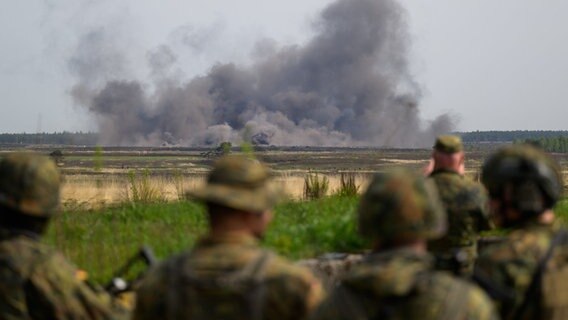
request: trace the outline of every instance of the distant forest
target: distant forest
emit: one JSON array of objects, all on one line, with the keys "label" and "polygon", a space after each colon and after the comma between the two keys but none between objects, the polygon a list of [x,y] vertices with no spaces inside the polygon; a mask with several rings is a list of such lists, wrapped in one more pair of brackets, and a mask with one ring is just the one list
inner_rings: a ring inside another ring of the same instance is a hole
[{"label": "distant forest", "polygon": [[5,145],[63,145],[86,146],[93,146],[97,144],[98,138],[98,134],[90,132],[86,133],[80,132],[67,132],[48,133],[8,133],[0,134],[0,144]]},{"label": "distant forest", "polygon": [[530,131],[526,130],[524,131],[518,130],[516,131],[484,131],[462,132],[457,132],[456,134],[460,135],[465,143],[485,143],[508,142],[515,142],[529,140],[537,140],[545,138],[556,138],[561,137],[568,138],[568,130],[550,131]]},{"label": "distant forest", "polygon": [[518,140],[514,143],[529,143],[540,147],[549,152],[558,153],[568,153],[568,137],[564,137],[559,136],[559,137],[542,138],[536,139],[532,139]]},{"label": "distant forest", "polygon": [[[514,143],[529,142],[540,146],[550,152],[568,152],[568,130],[560,131],[488,131],[458,132],[454,133],[461,136],[464,142],[468,144],[501,143]],[[8,133],[0,134],[0,144],[5,145],[57,145],[80,146],[96,146],[98,139],[98,134],[91,132],[67,132],[48,133]]]}]

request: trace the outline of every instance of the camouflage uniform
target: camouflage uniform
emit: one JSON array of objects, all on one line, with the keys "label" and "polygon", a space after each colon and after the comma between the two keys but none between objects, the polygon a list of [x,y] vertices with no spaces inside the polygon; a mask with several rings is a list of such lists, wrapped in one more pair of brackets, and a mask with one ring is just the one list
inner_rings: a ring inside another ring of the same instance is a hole
[{"label": "camouflage uniform", "polygon": [[[511,300],[505,301],[498,301],[501,313],[505,319],[510,318],[514,309],[520,306],[524,298],[525,293],[540,262],[546,253],[556,232],[558,232],[559,226],[555,225],[543,225],[535,222],[526,225],[523,229],[515,230],[509,234],[506,241],[489,247],[483,251],[477,262],[476,273],[490,280],[494,286],[511,294]],[[543,310],[538,310],[538,303],[533,303],[527,312],[526,319],[532,319],[532,315],[535,311],[538,315]],[[561,292],[557,292],[559,296],[564,296],[567,288],[561,288]],[[561,250],[566,251],[568,247]]]},{"label": "camouflage uniform", "polygon": [[[347,275],[316,312],[313,318],[318,320],[333,319],[496,319],[496,313],[488,297],[478,288],[447,273],[433,270],[433,257],[424,252],[416,251],[403,246],[394,246],[393,248],[379,251],[368,256]],[[359,209],[359,229],[362,235],[383,244],[396,243],[395,241],[429,239],[439,237],[445,232],[446,218],[432,183],[405,171],[376,175],[363,197]]]},{"label": "camouflage uniform", "polygon": [[[193,250],[170,259],[155,269],[149,272],[137,294],[137,306],[133,319],[303,319],[319,304],[323,296],[321,285],[308,270],[295,265],[267,250],[262,249],[253,235],[229,234],[208,236],[200,240]],[[268,185],[268,171],[260,163],[240,157],[228,156],[218,161],[209,176],[207,187],[191,193],[192,197],[208,202],[251,212],[261,212],[272,207],[276,198],[275,190]]]},{"label": "camouflage uniform", "polygon": [[[482,185],[471,180],[455,171],[447,169],[438,169],[430,174],[430,178],[434,181],[448,215],[448,231],[446,235],[439,239],[432,241],[428,244],[429,250],[437,257],[437,269],[453,271],[461,275],[467,276],[471,275],[477,254],[477,245],[478,235],[480,231],[491,229],[492,225],[489,218],[486,192]],[[434,149],[439,152],[450,153],[462,152],[463,148],[460,137],[455,136],[441,136],[437,139]]]},{"label": "camouflage uniform", "polygon": [[[0,319],[103,319],[126,318],[127,314],[113,305],[109,296],[104,293],[97,292],[85,283],[77,278],[78,272],[62,255],[40,242],[40,234],[29,230],[15,228],[2,224],[0,228]],[[34,219],[47,221],[57,210],[59,199],[59,175],[53,162],[48,158],[27,153],[15,153],[7,156],[0,161],[0,198],[2,221],[9,219]]]},{"label": "camouflage uniform", "polygon": [[437,267],[443,270],[453,270],[462,275],[468,275],[472,273],[477,253],[477,243],[479,232],[491,229],[492,225],[488,213],[486,192],[482,186],[455,172],[443,170],[436,170],[429,176],[435,182],[448,215],[448,231],[445,236],[429,243],[429,250],[438,258]]},{"label": "camouflage uniform", "polygon": [[[503,242],[489,246],[481,253],[476,265],[475,279],[487,285],[486,289],[496,298],[503,319],[568,319],[568,289],[566,285],[568,278],[568,241],[564,240],[559,243],[552,252],[550,260],[546,263],[540,278],[535,278],[536,272],[551,247],[551,241],[561,233],[566,231],[557,223],[544,223],[539,220],[539,215],[546,210],[551,208],[562,193],[562,180],[559,169],[555,163],[541,151],[529,146],[515,146],[502,149],[487,160],[483,168],[482,181],[487,187],[492,199],[499,200],[515,208],[520,214],[518,220],[504,223],[505,226],[513,229]],[[536,294],[527,300],[526,309],[519,311],[533,279],[537,279],[536,283]],[[520,318],[515,318],[515,313],[522,314]]]},{"label": "camouflage uniform", "polygon": [[479,289],[464,281],[452,277],[449,273],[433,271],[433,257],[429,255],[419,255],[412,252],[401,250],[394,250],[386,253],[371,255],[343,280],[341,284],[322,305],[313,319],[432,319],[497,319],[489,298]]},{"label": "camouflage uniform", "polygon": [[105,319],[126,318],[124,311],[120,312],[110,301],[110,297],[103,292],[97,292],[77,278],[77,269],[68,263],[64,257],[32,236],[0,229],[0,319]]}]

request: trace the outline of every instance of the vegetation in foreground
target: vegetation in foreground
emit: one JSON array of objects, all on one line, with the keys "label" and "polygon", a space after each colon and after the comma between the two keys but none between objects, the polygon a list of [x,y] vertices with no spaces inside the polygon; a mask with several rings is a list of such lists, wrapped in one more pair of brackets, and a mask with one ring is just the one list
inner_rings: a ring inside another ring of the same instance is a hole
[{"label": "vegetation in foreground", "polygon": [[[55,219],[48,232],[47,242],[55,246],[79,266],[89,272],[91,279],[96,282],[103,283],[111,278],[113,272],[117,269],[144,244],[151,246],[160,259],[183,251],[191,247],[194,243],[206,231],[206,220],[203,207],[193,202],[181,201],[172,203],[140,204],[132,203],[113,208],[80,212],[65,212]],[[265,245],[292,259],[311,258],[327,252],[359,252],[365,249],[365,242],[356,235],[356,216],[358,197],[334,196],[311,201],[282,203],[275,208],[275,218],[264,240]],[[557,206],[556,211],[563,222],[568,221],[568,200],[564,200]]]},{"label": "vegetation in foreground", "polygon": [[[130,203],[116,207],[97,210],[65,212],[55,218],[50,227],[46,241],[60,250],[72,261],[89,273],[91,279],[102,284],[112,278],[112,273],[116,270],[144,244],[151,246],[159,259],[187,250],[206,230],[206,219],[203,206],[193,202],[179,201],[181,202],[145,204]],[[288,202],[278,205],[275,210],[275,217],[264,241],[265,245],[292,259],[313,257],[326,252],[360,251],[365,247],[364,242],[357,236],[355,219],[357,198],[336,196],[307,202]]]}]

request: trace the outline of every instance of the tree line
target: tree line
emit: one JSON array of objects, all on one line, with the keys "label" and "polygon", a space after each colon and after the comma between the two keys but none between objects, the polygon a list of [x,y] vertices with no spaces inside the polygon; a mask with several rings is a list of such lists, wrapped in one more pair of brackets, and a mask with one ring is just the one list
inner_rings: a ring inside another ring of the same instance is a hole
[{"label": "tree line", "polygon": [[97,144],[98,138],[98,134],[90,132],[72,132],[62,131],[64,132],[46,133],[6,133],[0,134],[0,144],[9,145],[40,145],[44,144],[49,145],[62,145],[93,146]]},{"label": "tree line", "polygon": [[[548,151],[553,152],[566,152],[563,146],[565,139],[568,139],[568,130],[545,131],[545,130],[517,130],[513,131],[487,131],[455,132],[460,135],[465,143],[471,144],[482,143],[508,143],[532,141],[534,143],[540,145]],[[7,145],[64,145],[87,146],[93,146],[97,145],[98,139],[98,134],[93,132],[65,132],[45,133],[6,133],[0,134],[0,144]]]},{"label": "tree line", "polygon": [[559,136],[557,137],[551,137],[535,139],[516,140],[515,143],[529,143],[540,147],[548,152],[557,153],[568,153],[568,137]]},{"label": "tree line", "polygon": [[568,138],[568,130],[515,130],[511,131],[483,131],[461,132],[455,133],[461,136],[464,143],[477,143],[500,142],[510,142],[530,140],[537,140],[547,138],[554,138],[561,137]]}]

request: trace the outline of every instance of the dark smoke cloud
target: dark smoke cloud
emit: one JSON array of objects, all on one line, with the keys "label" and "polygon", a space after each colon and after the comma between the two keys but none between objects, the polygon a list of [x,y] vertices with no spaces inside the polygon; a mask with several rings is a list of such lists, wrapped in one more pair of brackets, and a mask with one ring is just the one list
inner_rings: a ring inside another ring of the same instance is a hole
[{"label": "dark smoke cloud", "polygon": [[[431,143],[435,135],[453,129],[449,115],[442,115],[430,123],[423,121],[419,114],[420,89],[409,72],[407,56],[409,43],[403,10],[395,0],[338,0],[324,9],[315,25],[315,36],[304,45],[279,48],[273,41],[265,40],[257,43],[253,64],[242,66],[229,63],[215,65],[205,75],[186,80],[177,66],[178,55],[165,44],[146,54],[151,80],[141,81],[129,79],[121,51],[116,48],[111,33],[101,29],[93,31],[81,38],[76,54],[70,61],[70,66],[78,81],[71,92],[78,104],[87,108],[97,121],[103,144],[124,145],[155,145],[164,143],[186,145],[207,145],[227,141],[237,142],[244,131],[249,131],[254,142],[261,144],[287,145],[348,146],[360,145],[410,147],[424,146]],[[182,36],[195,48],[199,47],[199,35]]]}]

